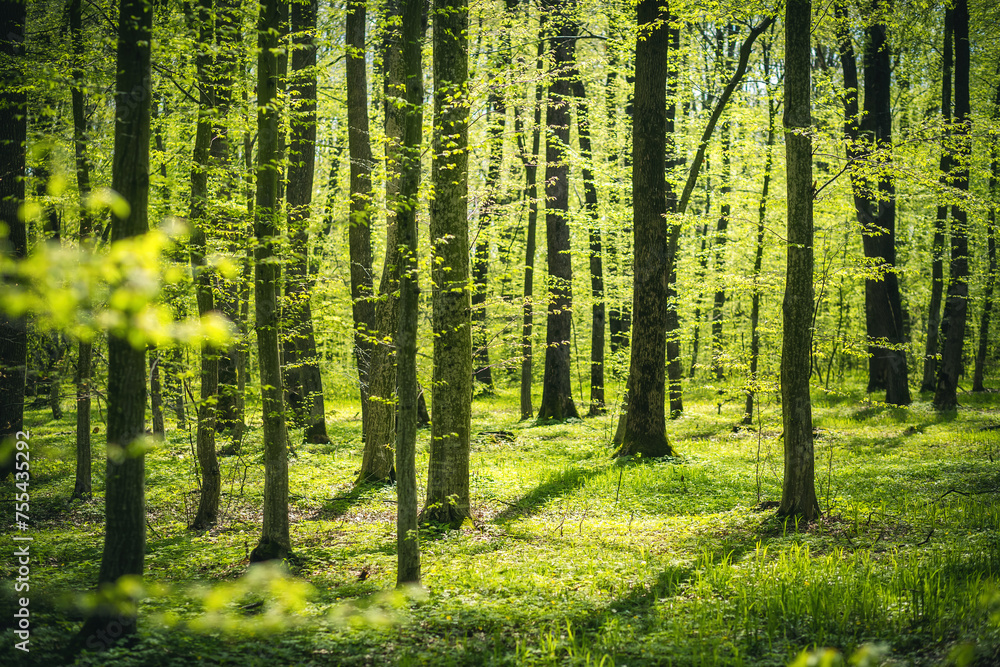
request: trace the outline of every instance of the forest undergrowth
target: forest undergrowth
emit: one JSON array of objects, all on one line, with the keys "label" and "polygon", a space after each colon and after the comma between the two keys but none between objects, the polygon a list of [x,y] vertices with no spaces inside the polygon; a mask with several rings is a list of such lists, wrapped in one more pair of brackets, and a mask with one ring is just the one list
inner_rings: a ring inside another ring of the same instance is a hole
[{"label": "forest undergrowth", "polygon": [[[307,445],[293,430],[290,476],[293,557],[284,568],[248,568],[248,555],[259,534],[263,476],[259,421],[251,427],[240,454],[224,457],[220,524],[208,532],[189,531],[198,496],[192,431],[174,425],[146,457],[147,554],[139,637],[130,645],[67,659],[62,651],[79,627],[98,573],[103,539],[103,443],[95,447],[95,498],[73,501],[74,412],[55,422],[46,409],[27,410],[24,423],[31,429],[31,653],[14,650],[12,540],[4,536],[0,664],[152,665],[621,665],[1000,664],[1000,420],[996,394],[962,394],[959,412],[935,413],[924,396],[907,409],[872,403],[861,393],[815,394],[816,484],[823,517],[809,526],[780,521],[774,516],[783,474],[780,412],[772,394],[763,397],[753,429],[735,430],[739,400],[720,405],[710,389],[689,389],[684,416],[667,424],[677,459],[614,461],[610,442],[615,414],[550,426],[519,422],[516,389],[473,402],[472,500],[475,519],[456,531],[425,529],[421,537],[423,591],[395,591],[395,488],[353,485],[362,452],[358,406],[345,399],[327,404],[331,445]],[[417,470],[427,471],[427,429],[418,438]],[[1,504],[13,514],[14,483],[0,486]],[[426,472],[417,475],[421,498]]]}]

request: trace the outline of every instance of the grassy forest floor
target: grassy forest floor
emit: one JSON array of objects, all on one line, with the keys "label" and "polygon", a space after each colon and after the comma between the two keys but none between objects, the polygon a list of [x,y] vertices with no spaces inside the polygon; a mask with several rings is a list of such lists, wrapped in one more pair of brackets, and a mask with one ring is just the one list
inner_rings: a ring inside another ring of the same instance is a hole
[{"label": "grassy forest floor", "polygon": [[[76,665],[296,664],[383,665],[643,665],[788,665],[805,649],[833,648],[860,664],[1000,664],[1000,415],[997,394],[963,395],[959,413],[935,414],[924,397],[906,410],[873,404],[861,393],[814,395],[817,491],[824,518],[808,526],[783,525],[766,502],[780,499],[782,460],[779,408],[767,396],[757,429],[733,432],[740,408],[735,401],[718,407],[709,389],[687,391],[685,416],[667,425],[678,459],[622,462],[609,458],[613,416],[542,427],[518,422],[516,391],[474,401],[471,487],[476,522],[454,532],[425,532],[422,537],[424,595],[395,594],[394,487],[352,487],[361,454],[359,407],[346,400],[327,404],[332,445],[297,445],[290,466],[293,559],[290,580],[263,571],[247,575],[247,557],[258,537],[263,477],[259,428],[251,431],[241,456],[223,457],[222,519],[217,529],[200,534],[186,530],[198,502],[191,433],[168,424],[169,437],[147,456],[148,538],[145,599],[140,608],[140,638],[133,646],[77,656]],[[81,594],[96,583],[103,541],[103,426],[95,408],[95,499],[70,503],[74,470],[74,413],[54,422],[47,409],[25,414],[31,437],[31,653],[14,650],[13,541],[3,537],[0,591],[0,664],[61,665],[61,651],[81,624]],[[6,526],[13,520],[13,482],[0,486]],[[418,470],[426,478],[427,430],[418,437]]]}]

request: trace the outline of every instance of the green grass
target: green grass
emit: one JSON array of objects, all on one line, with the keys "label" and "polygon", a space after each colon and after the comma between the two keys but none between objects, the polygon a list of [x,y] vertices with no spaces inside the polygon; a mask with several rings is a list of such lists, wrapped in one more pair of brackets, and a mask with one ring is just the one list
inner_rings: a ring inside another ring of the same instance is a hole
[{"label": "green grass", "polygon": [[[719,407],[710,389],[688,391],[685,415],[667,425],[678,458],[658,461],[616,461],[610,458],[614,416],[543,426],[517,422],[516,391],[475,400],[471,485],[476,523],[454,532],[425,532],[422,538],[424,593],[395,595],[394,488],[352,486],[361,459],[358,406],[347,399],[328,403],[329,446],[297,445],[290,466],[293,549],[290,577],[247,571],[247,556],[259,533],[262,475],[260,430],[250,432],[242,456],[223,458],[222,520],[216,530],[198,534],[185,529],[196,508],[197,489],[190,435],[177,429],[147,457],[148,544],[139,641],[130,647],[76,657],[79,665],[295,664],[506,665],[780,665],[821,658],[825,646],[860,664],[997,664],[1000,660],[1000,433],[994,395],[966,396],[960,412],[941,416],[921,401],[906,410],[873,404],[861,394],[815,395],[816,485],[824,517],[810,526],[780,521],[758,502],[779,500],[782,469],[780,413],[769,396],[762,401],[761,429],[733,431],[740,408],[736,400]],[[61,648],[80,625],[82,596],[96,580],[103,541],[102,464],[95,464],[95,500],[72,503],[74,414],[56,422],[40,409],[25,416],[32,436],[31,654],[13,651],[11,582],[2,587],[0,664],[61,664]],[[427,431],[418,440],[418,471],[427,470]],[[1,496],[9,511],[14,487],[6,481]],[[96,435],[94,460],[103,461],[103,435]],[[4,556],[3,572],[13,573],[12,557]],[[14,544],[5,536],[3,553],[11,554]],[[503,430],[514,438],[478,433]]]}]

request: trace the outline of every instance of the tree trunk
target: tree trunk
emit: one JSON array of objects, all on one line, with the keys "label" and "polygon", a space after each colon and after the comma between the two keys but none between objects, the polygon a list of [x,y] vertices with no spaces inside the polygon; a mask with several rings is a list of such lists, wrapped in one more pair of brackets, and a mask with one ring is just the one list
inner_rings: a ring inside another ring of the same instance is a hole
[{"label": "tree trunk", "polygon": [[[987,229],[987,245],[988,265],[984,295],[984,302],[979,331],[979,342],[975,362],[973,385],[973,391],[981,392],[985,391],[984,380],[985,366],[989,342],[989,331],[993,297],[997,275],[996,240],[996,214],[995,207],[991,207],[988,214]],[[998,180],[1000,180],[1000,154],[994,144],[990,149],[990,166],[989,193],[995,202],[998,192]],[[1000,84],[998,82],[994,100],[993,117],[994,123],[1000,118]]]},{"label": "tree trunk", "polygon": [[820,515],[815,492],[812,418],[809,381],[812,319],[814,302],[813,285],[813,179],[812,175],[810,38],[811,0],[790,0],[786,6],[785,35],[785,108],[784,119],[787,172],[787,252],[786,285],[783,306],[783,327],[781,369],[782,418],[784,429],[784,472],[782,498],[778,511],[779,517],[800,517],[809,523]]},{"label": "tree trunk", "polygon": [[[891,147],[890,64],[885,25],[878,24],[867,27],[864,55],[864,111],[859,120],[857,95],[858,83],[853,47],[845,24],[840,20],[840,55],[844,72],[845,98],[845,133],[848,139],[848,159],[852,169],[851,176],[855,207],[862,232],[865,255],[881,277],[866,279],[866,328],[869,341],[869,374],[868,393],[885,389],[887,403],[902,405],[910,404],[903,330],[902,304],[895,264],[895,188],[891,177],[884,172],[874,177],[865,177],[862,167],[887,161],[885,154]],[[846,11],[839,4],[836,11],[841,19],[846,18]]]},{"label": "tree trunk", "polygon": [[583,166],[582,170],[585,200],[584,205],[590,219],[589,242],[590,247],[589,262],[591,277],[592,315],[590,381],[590,403],[588,416],[597,416],[605,412],[604,376],[606,319],[602,254],[602,238],[598,208],[598,200],[593,171],[593,161],[589,121],[589,108],[584,83],[576,70],[572,81],[573,93],[577,100],[577,132]]},{"label": "tree trunk", "polygon": [[[773,165],[773,149],[775,137],[774,127],[776,114],[776,108],[769,83],[767,90],[768,118],[768,127],[762,188],[758,208],[758,215],[753,274],[753,288],[750,321],[750,329],[751,339],[748,384],[744,413],[741,423],[746,426],[752,424],[755,398],[759,389],[759,380],[758,373],[760,346],[759,322],[761,289],[760,282],[766,230],[766,219],[769,190]],[[764,42],[762,62],[765,81],[770,81],[771,70],[770,63],[770,42]]]},{"label": "tree trunk", "polygon": [[[400,197],[399,164],[405,124],[406,75],[402,58],[401,14],[402,6],[398,0],[394,0],[387,5],[384,28],[383,61],[385,69],[384,94],[384,110],[386,145],[386,193],[387,209],[385,255],[379,287],[379,297],[375,306],[373,323],[369,327],[369,337],[373,340],[368,371],[368,405],[364,430],[365,447],[358,482],[383,482],[395,479],[392,446],[395,441],[397,372],[394,337],[398,327],[398,294],[401,259],[397,235],[397,220],[400,210],[405,204]],[[352,271],[361,269],[361,260],[352,263]]]},{"label": "tree trunk", "polygon": [[398,245],[402,247],[398,328],[396,334],[397,387],[398,411],[395,446],[397,478],[397,585],[420,583],[420,565],[417,486],[415,462],[416,432],[418,424],[418,387],[416,369],[416,341],[418,325],[417,236],[416,219],[420,173],[423,90],[421,51],[425,29],[422,19],[424,0],[405,0],[403,7],[402,57],[406,80],[406,100],[403,143],[400,154],[400,206],[397,216]]},{"label": "tree trunk", "polygon": [[259,542],[250,555],[251,562],[285,558],[290,552],[288,501],[287,435],[285,423],[278,339],[279,316],[276,291],[278,274],[275,247],[280,237],[278,198],[278,137],[279,111],[274,104],[284,83],[280,75],[276,53],[282,43],[287,7],[284,0],[262,0],[258,22],[258,140],[255,227],[257,242],[255,249],[255,326],[257,338],[262,401],[265,479],[262,535]]},{"label": "tree trunk", "polygon": [[[0,76],[0,189],[0,221],[9,230],[5,239],[0,240],[0,250],[10,258],[23,259],[27,254],[27,227],[19,214],[19,208],[25,197],[25,143],[27,139],[27,101],[24,88],[28,74],[15,67],[4,67]],[[14,450],[12,446],[18,432],[22,430],[27,356],[27,336],[26,317],[13,317],[0,308],[0,482],[15,471]],[[0,52],[14,63],[23,62],[26,13],[26,4],[17,0],[0,0]],[[12,278],[4,275],[3,282],[11,284]]]},{"label": "tree trunk", "polygon": [[[111,333],[108,342],[108,380],[107,463],[105,493],[106,530],[98,582],[103,589],[113,587],[124,577],[142,577],[144,563],[146,518],[145,507],[143,436],[146,398],[146,367],[144,346],[135,347],[124,337]],[[148,233],[148,218],[151,74],[150,45],[152,26],[152,5],[144,0],[122,0],[120,7],[117,61],[115,143],[111,186],[130,206],[127,217],[111,216],[111,241],[115,243]],[[136,633],[136,599],[127,592],[111,596],[114,602],[98,606],[87,619],[75,641],[78,646],[101,651]]]},{"label": "tree trunk", "polygon": [[[927,332],[921,388],[921,392],[935,391],[938,355],[940,351],[939,336],[941,321],[941,304],[944,285],[944,248],[948,209],[946,205],[939,203],[934,221],[934,232],[932,246],[932,274],[931,291],[928,308]],[[951,151],[947,144],[951,119],[953,50],[953,9],[945,6],[941,106],[942,118],[945,126],[939,167],[941,184],[946,187],[949,182],[949,174],[951,166]]]},{"label": "tree trunk", "polygon": [[310,298],[310,281],[308,273],[310,211],[315,167],[317,81],[315,33],[316,25],[316,0],[301,0],[291,3],[291,27],[293,34],[291,102],[292,116],[290,131],[287,202],[290,245],[285,278],[285,322],[284,355],[286,391],[293,413],[304,428],[304,441],[314,444],[330,443],[326,428],[322,380],[318,361]]},{"label": "tree trunk", "polygon": [[665,432],[665,408],[666,312],[667,307],[666,276],[667,245],[665,157],[667,120],[666,116],[667,62],[669,43],[669,8],[661,8],[657,0],[641,0],[638,6],[639,39],[636,48],[633,123],[633,155],[632,184],[634,251],[633,314],[634,320],[628,388],[628,417],[617,454],[621,456],[638,454],[644,457],[660,457],[674,454]]},{"label": "tree trunk", "polygon": [[[536,246],[537,213],[538,209],[537,165],[540,148],[540,134],[542,107],[542,86],[536,83],[534,99],[534,118],[532,128],[532,147],[530,155],[526,152],[521,127],[517,128],[520,155],[525,169],[525,190],[528,201],[523,294],[523,312],[521,341],[520,414],[521,421],[533,417],[531,393],[533,377],[533,352],[532,348],[533,316],[533,281]],[[544,13],[539,18],[539,34],[536,61],[536,71],[540,80],[544,65]]]},{"label": "tree trunk", "polygon": [[[958,380],[963,372],[962,356],[965,336],[968,302],[968,225],[967,212],[960,203],[951,206],[951,254],[949,282],[940,335],[944,339],[933,404],[938,410],[952,410],[958,407],[957,394]],[[971,155],[970,102],[970,46],[968,32],[969,17],[967,0],[956,0],[954,11],[955,60],[954,65],[955,116],[954,131],[955,158],[951,181],[954,188],[960,192],[967,192],[969,187],[969,159]]]},{"label": "tree trunk", "polygon": [[162,388],[160,368],[160,356],[155,346],[150,346],[149,367],[149,383],[152,430],[153,435],[161,438],[165,437],[165,426],[164,421]]},{"label": "tree trunk", "polygon": [[368,86],[365,56],[366,20],[366,3],[356,0],[352,0],[348,5],[346,20],[346,42],[349,53],[346,60],[348,131],[350,166],[350,191],[351,203],[348,235],[349,239],[352,310],[354,329],[354,356],[358,371],[362,411],[362,440],[367,443],[370,403],[369,371],[371,363],[374,308],[371,300],[373,287],[371,233],[370,227],[372,191],[371,172],[373,167],[368,112]]},{"label": "tree trunk", "polygon": [[572,319],[572,272],[570,234],[568,222],[569,171],[566,153],[569,146],[569,103],[572,92],[568,73],[575,65],[575,44],[577,27],[572,0],[547,0],[545,7],[549,13],[549,41],[554,44],[553,75],[548,91],[546,124],[548,128],[546,146],[546,221],[548,284],[548,297],[545,366],[542,397],[538,413],[538,422],[549,420],[562,421],[579,416],[573,401],[570,370],[570,342]]},{"label": "tree trunk", "polygon": [[[731,202],[729,196],[732,190],[731,181],[731,128],[728,120],[723,123],[721,128],[722,174],[722,184],[719,190],[721,200],[720,215],[716,224],[714,247],[716,277],[719,286],[714,293],[712,316],[712,365],[715,378],[720,381],[725,378],[725,369],[723,361],[723,311],[726,301],[724,269],[725,265],[725,247],[727,240],[727,230],[731,213]],[[735,43],[733,26],[729,24],[726,28],[727,49],[726,66],[733,60]],[[721,44],[719,50],[721,56]]]},{"label": "tree trunk", "polygon": [[433,313],[432,322],[434,341],[432,399],[433,414],[426,502],[420,520],[458,527],[471,514],[469,492],[469,471],[472,374],[472,351],[469,282],[469,247],[467,219],[468,107],[468,6],[465,0],[433,0],[434,133],[432,159],[432,186],[435,196],[430,207],[430,234],[432,250]]},{"label": "tree trunk", "polygon": [[[81,201],[79,239],[81,251],[90,250],[90,238],[93,232],[93,220],[84,202],[90,193],[90,168],[87,152],[86,122],[83,91],[84,85],[83,61],[84,57],[82,22],[82,0],[72,0],[69,9],[70,27],[74,61],[71,94],[74,130],[74,155],[78,189]],[[73,498],[89,499],[92,494],[91,409],[90,387],[92,372],[92,342],[80,340],[78,344],[76,403],[76,466]]]}]

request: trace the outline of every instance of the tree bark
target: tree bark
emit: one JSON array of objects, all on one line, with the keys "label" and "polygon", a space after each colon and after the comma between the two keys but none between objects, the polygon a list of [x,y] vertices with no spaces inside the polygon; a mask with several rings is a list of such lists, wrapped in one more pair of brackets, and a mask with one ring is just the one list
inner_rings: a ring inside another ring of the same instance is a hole
[{"label": "tree bark", "polygon": [[800,517],[808,522],[820,516],[815,492],[813,440],[809,379],[813,305],[813,206],[814,188],[812,175],[810,38],[811,0],[790,0],[786,6],[785,35],[785,109],[783,121],[785,132],[787,175],[787,260],[785,293],[783,303],[783,327],[781,371],[782,417],[784,429],[784,472],[782,497],[778,512],[779,517]]},{"label": "tree bark", "polygon": [[287,434],[285,424],[278,340],[279,317],[276,291],[278,274],[275,246],[280,237],[278,199],[278,137],[279,111],[275,104],[284,82],[280,74],[277,53],[284,35],[287,10],[284,0],[261,0],[258,24],[258,139],[255,232],[257,240],[255,251],[255,327],[257,339],[262,399],[265,479],[262,535],[250,556],[251,562],[285,558],[290,551],[288,500]]},{"label": "tree bark", "polygon": [[602,242],[597,191],[595,183],[589,121],[589,106],[586,96],[585,85],[576,70],[572,82],[573,93],[577,100],[577,132],[582,162],[582,173],[584,184],[584,205],[590,221],[589,238],[589,265],[591,277],[592,316],[590,378],[590,401],[588,416],[597,416],[605,412],[605,400],[604,383],[606,310],[603,273]]},{"label": "tree bark", "polygon": [[[984,295],[984,302],[979,331],[979,342],[975,362],[973,384],[973,391],[980,392],[985,391],[984,380],[986,359],[989,345],[989,332],[994,293],[997,276],[996,235],[996,208],[991,206],[988,214],[987,225],[987,253],[988,265]],[[995,201],[998,193],[998,181],[1000,181],[1000,155],[996,146],[992,145],[989,149],[990,153],[990,167],[989,190],[990,195]],[[1000,83],[998,81],[994,100],[993,117],[994,123],[1000,120]]]},{"label": "tree bark", "polygon": [[[845,23],[846,11],[837,5],[840,55],[844,72],[845,98],[845,131],[848,141],[847,149],[855,207],[861,228],[865,255],[879,275],[866,279],[866,328],[869,341],[869,372],[868,393],[885,390],[887,403],[906,406],[910,401],[904,343],[902,304],[895,264],[895,189],[885,155],[891,148],[890,65],[885,24],[874,24],[867,27],[864,54],[864,114],[858,115],[858,81],[853,48]],[[864,171],[877,171],[877,176],[867,176]]]},{"label": "tree bark", "polygon": [[641,0],[637,6],[639,34],[636,48],[633,123],[633,154],[632,187],[634,251],[633,314],[634,319],[628,389],[628,415],[617,456],[640,454],[644,458],[673,455],[665,430],[665,403],[667,236],[666,178],[663,167],[666,153],[667,63],[669,44],[669,8],[664,8],[655,0]]},{"label": "tree bark", "polygon": [[369,373],[373,345],[371,339],[375,309],[371,299],[373,287],[371,234],[370,230],[372,190],[371,173],[373,166],[368,111],[368,83],[365,57],[366,19],[366,2],[354,0],[348,4],[346,20],[346,42],[348,53],[346,60],[348,131],[350,166],[350,203],[349,236],[352,311],[354,330],[354,354],[358,372],[362,411],[362,438],[367,443],[370,403]]},{"label": "tree bark", "polygon": [[[521,421],[533,417],[533,410],[531,394],[533,375],[533,347],[532,343],[533,323],[533,284],[538,205],[537,166],[540,148],[540,130],[542,119],[542,86],[536,83],[534,99],[534,116],[532,128],[532,147],[530,155],[526,152],[521,127],[517,128],[519,150],[525,171],[525,190],[528,201],[525,250],[525,263],[523,293],[523,309],[521,342],[520,415]],[[544,13],[539,18],[539,31],[536,61],[536,71],[539,79],[544,66]],[[519,123],[521,116],[516,116]]]},{"label": "tree bark", "polygon": [[[957,395],[958,381],[964,370],[962,360],[968,305],[968,213],[960,203],[951,206],[951,254],[949,283],[941,327],[943,345],[933,405],[938,410],[952,410],[958,407]],[[955,60],[954,65],[955,119],[953,132],[955,153],[951,182],[958,193],[967,193],[969,188],[969,159],[971,155],[970,100],[970,47],[968,31],[969,17],[967,0],[956,0],[954,11]]]},{"label": "tree bark", "polygon": [[[124,577],[141,577],[143,572],[146,530],[143,436],[146,398],[146,367],[144,346],[135,347],[122,335],[110,334],[108,342],[108,381],[107,464],[105,490],[106,529],[98,581],[101,588],[112,589]],[[152,29],[152,4],[143,0],[122,0],[120,6],[117,56],[115,142],[111,186],[130,206],[126,217],[111,216],[111,239],[113,243],[148,233],[150,114],[151,86],[150,45]],[[76,640],[77,645],[98,650],[106,649],[136,633],[137,601],[130,593],[120,591],[111,596],[115,603],[99,605],[87,619]]]},{"label": "tree bark", "polygon": [[[931,291],[928,307],[927,331],[921,387],[921,392],[935,391],[938,356],[940,352],[939,335],[941,320],[941,304],[944,287],[944,249],[948,210],[947,205],[939,203],[934,221],[934,231],[932,245],[932,274]],[[948,186],[951,166],[951,151],[947,144],[951,119],[953,53],[954,41],[953,28],[954,16],[952,8],[946,6],[944,20],[944,39],[942,59],[942,83],[941,110],[944,127],[939,168],[941,186]]]},{"label": "tree bark", "polygon": [[433,314],[432,321],[434,343],[433,360],[432,408],[433,414],[426,502],[420,520],[458,527],[471,513],[469,493],[469,471],[472,374],[472,350],[469,283],[469,243],[467,218],[468,168],[468,6],[465,0],[433,0],[434,133],[432,159],[432,185],[435,196],[430,207],[430,233],[432,249]]},{"label": "tree bark", "polygon": [[284,378],[290,406],[296,418],[304,427],[304,441],[314,444],[330,443],[326,428],[322,379],[318,362],[310,299],[311,283],[308,273],[309,241],[309,224],[315,166],[317,84],[315,31],[317,7],[316,0],[297,0],[291,4],[291,28],[293,35],[290,133],[287,200],[290,243],[285,279],[285,297]]},{"label": "tree bark", "polygon": [[395,446],[397,478],[397,586],[420,582],[420,564],[417,487],[415,461],[416,433],[418,422],[418,387],[416,369],[416,341],[418,326],[417,237],[416,214],[417,210],[423,119],[422,107],[424,94],[421,52],[425,30],[422,18],[424,0],[405,0],[403,7],[402,57],[406,80],[406,100],[403,143],[400,154],[400,206],[397,215],[398,242],[401,249],[401,262],[399,310],[396,344],[398,413]]},{"label": "tree bark", "polygon": [[[731,124],[727,119],[721,126],[722,182],[719,192],[722,202],[720,206],[720,214],[716,224],[715,236],[713,244],[714,248],[716,277],[719,286],[714,293],[712,316],[712,366],[715,379],[722,381],[725,377],[725,369],[723,361],[723,311],[726,301],[724,269],[725,265],[725,247],[727,240],[727,231],[732,207],[729,195],[732,191],[731,180]],[[726,68],[732,62],[734,54],[735,37],[733,25],[729,25],[725,28],[727,44]],[[721,56],[721,44],[718,52]]]},{"label": "tree bark", "polygon": [[[84,85],[84,75],[82,66],[84,55],[82,24],[82,0],[72,0],[69,9],[70,27],[74,61],[71,94],[74,130],[74,155],[78,189],[81,201],[79,239],[81,251],[88,251],[93,230],[93,221],[84,203],[90,192],[90,166],[87,154],[87,139],[83,89]],[[78,342],[76,402],[76,465],[73,498],[89,499],[92,494],[91,409],[90,387],[92,372],[92,342],[82,340]]]},{"label": "tree bark", "polygon": [[570,341],[572,321],[572,273],[570,231],[568,223],[569,171],[566,153],[569,146],[569,99],[572,93],[569,73],[575,66],[575,46],[577,26],[572,1],[547,0],[544,6],[548,12],[549,40],[554,46],[552,79],[548,89],[546,124],[548,128],[546,146],[546,218],[548,293],[545,366],[542,397],[538,412],[538,421],[554,420],[559,421],[579,417],[572,395],[570,368]]}]

